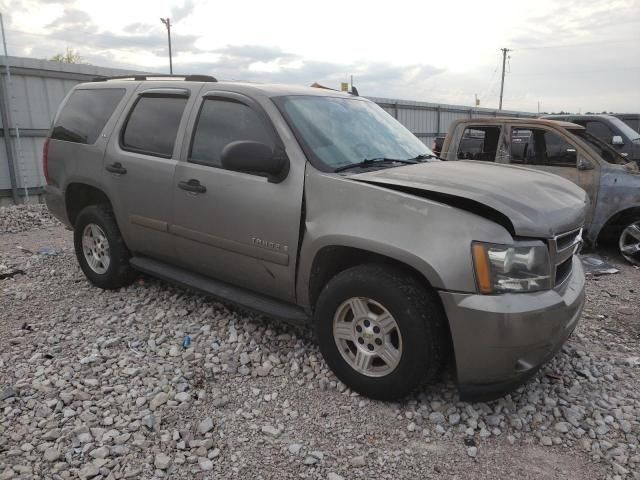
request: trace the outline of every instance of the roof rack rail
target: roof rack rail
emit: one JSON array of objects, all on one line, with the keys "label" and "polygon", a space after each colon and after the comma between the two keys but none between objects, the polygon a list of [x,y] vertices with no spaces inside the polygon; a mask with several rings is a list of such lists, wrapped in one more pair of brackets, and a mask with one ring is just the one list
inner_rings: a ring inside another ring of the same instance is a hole
[{"label": "roof rack rail", "polygon": [[205,82],[217,82],[217,80],[214,76],[197,74],[189,75],[179,75],[157,74],[136,74],[132,75],[128,75],[105,77],[95,77],[91,82],[100,82],[112,80],[127,80],[142,81],[154,79],[183,79],[184,81]]}]

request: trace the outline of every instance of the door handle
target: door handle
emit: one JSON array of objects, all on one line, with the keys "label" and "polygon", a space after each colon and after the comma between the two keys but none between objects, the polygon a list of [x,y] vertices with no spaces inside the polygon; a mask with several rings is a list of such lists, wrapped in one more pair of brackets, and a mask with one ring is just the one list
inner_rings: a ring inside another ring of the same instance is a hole
[{"label": "door handle", "polygon": [[180,181],[178,184],[179,188],[189,192],[196,193],[205,193],[207,189],[203,184],[202,186],[197,179],[191,179],[187,181]]},{"label": "door handle", "polygon": [[127,169],[123,167],[121,163],[119,162],[115,162],[105,167],[106,170],[111,173],[122,175],[127,173]]}]

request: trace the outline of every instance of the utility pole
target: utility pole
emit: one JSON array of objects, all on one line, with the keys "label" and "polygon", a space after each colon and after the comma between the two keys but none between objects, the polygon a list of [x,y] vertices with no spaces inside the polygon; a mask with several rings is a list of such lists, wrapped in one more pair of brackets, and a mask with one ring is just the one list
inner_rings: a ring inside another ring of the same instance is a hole
[{"label": "utility pole", "polygon": [[504,85],[505,73],[505,69],[507,54],[510,50],[511,49],[505,48],[501,48],[502,54],[503,54],[502,65],[502,72],[501,87],[500,91],[499,110],[502,110],[503,98]]},{"label": "utility pole", "polygon": [[170,70],[170,74],[173,74],[172,63],[172,56],[171,35],[171,27],[170,18],[161,18],[160,19],[167,29],[168,39],[169,58]]}]

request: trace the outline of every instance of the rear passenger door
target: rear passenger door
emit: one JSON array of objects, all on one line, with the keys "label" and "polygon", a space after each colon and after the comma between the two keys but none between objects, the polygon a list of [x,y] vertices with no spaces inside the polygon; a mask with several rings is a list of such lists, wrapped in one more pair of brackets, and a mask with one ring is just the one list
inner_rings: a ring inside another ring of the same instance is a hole
[{"label": "rear passenger door", "polygon": [[188,83],[179,87],[159,85],[155,82],[143,82],[131,101],[127,111],[120,120],[119,128],[110,141],[104,161],[104,176],[120,228],[129,248],[134,252],[169,261],[175,260],[174,244],[168,229],[172,211],[171,198],[173,177],[182,136],[177,134],[183,126],[194,97]]},{"label": "rear passenger door", "polygon": [[279,115],[273,106],[263,106],[247,96],[233,92],[212,91],[206,94],[193,114],[189,126],[188,144],[183,147],[183,160],[177,166],[173,187],[174,223],[170,229],[174,233],[180,263],[184,266],[214,278],[284,300],[293,300],[295,296],[295,265],[299,239],[305,164],[291,162],[288,176],[279,183],[271,183],[265,177],[255,174],[225,170],[221,163],[221,151],[231,142],[247,140],[260,142],[272,147],[282,148],[283,144],[264,108],[273,108],[272,114]]}]

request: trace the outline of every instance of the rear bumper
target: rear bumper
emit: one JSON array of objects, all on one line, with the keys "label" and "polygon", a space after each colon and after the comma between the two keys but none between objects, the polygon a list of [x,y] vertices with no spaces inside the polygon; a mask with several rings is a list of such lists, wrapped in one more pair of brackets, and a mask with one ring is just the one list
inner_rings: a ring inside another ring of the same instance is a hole
[{"label": "rear bumper", "polygon": [[585,303],[585,280],[582,266],[578,258],[574,256],[571,276],[560,288],[548,291],[525,294],[483,295],[457,293],[442,291],[440,295],[449,320],[455,356],[459,390],[463,399],[486,400],[499,397],[526,381],[547,361],[555,355],[575,328]]},{"label": "rear bumper", "polygon": [[61,189],[52,185],[47,185],[44,187],[45,201],[50,213],[61,222],[68,227],[71,227],[70,223],[67,216],[64,194]]}]

